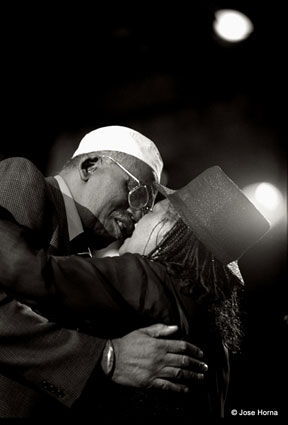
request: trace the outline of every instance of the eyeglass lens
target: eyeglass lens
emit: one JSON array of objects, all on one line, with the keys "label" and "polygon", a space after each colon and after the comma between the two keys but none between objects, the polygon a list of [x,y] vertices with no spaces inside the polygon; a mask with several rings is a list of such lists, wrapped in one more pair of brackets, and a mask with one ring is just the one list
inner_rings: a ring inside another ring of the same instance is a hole
[{"label": "eyeglass lens", "polygon": [[148,203],[149,199],[149,195],[146,186],[137,186],[136,188],[132,189],[129,193],[129,203],[131,207],[131,208],[138,209],[144,208]]}]

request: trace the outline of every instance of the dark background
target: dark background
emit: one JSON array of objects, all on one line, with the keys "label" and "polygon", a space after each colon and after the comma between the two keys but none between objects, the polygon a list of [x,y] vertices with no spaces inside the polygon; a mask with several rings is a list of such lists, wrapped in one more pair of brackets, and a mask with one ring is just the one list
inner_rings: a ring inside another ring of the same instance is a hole
[{"label": "dark background", "polygon": [[[283,19],[285,13],[284,2],[264,2],[241,1],[211,2],[198,0],[190,3],[162,3],[136,2],[128,7],[126,3],[116,6],[108,2],[100,8],[98,4],[88,7],[81,3],[69,4],[66,9],[41,3],[41,7],[21,3],[1,10],[1,128],[0,157],[23,156],[30,159],[46,174],[54,174],[74,151],[83,135],[88,131],[101,126],[117,124],[135,128],[156,142],[163,157],[165,165],[164,182],[175,188],[180,187],[209,166],[218,164],[241,188],[250,183],[266,181],[274,184],[286,194],[286,136],[284,132],[287,116],[285,61],[286,43]],[[278,411],[280,416],[286,416],[288,353],[287,347],[288,325],[283,319],[288,312],[287,297],[286,246],[286,221],[282,221],[239,261],[246,283],[246,290],[243,302],[245,336],[242,353],[231,358],[231,384],[227,407],[228,417],[232,409]],[[213,35],[212,25],[215,10],[220,7],[235,8],[247,14],[254,24],[254,31],[247,40],[233,45],[222,43]]]}]

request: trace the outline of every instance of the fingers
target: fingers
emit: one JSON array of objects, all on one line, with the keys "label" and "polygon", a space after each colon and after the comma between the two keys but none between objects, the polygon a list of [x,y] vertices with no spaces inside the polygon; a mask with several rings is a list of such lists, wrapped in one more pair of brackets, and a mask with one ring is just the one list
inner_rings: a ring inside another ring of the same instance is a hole
[{"label": "fingers", "polygon": [[199,358],[199,359],[203,358],[203,354],[202,350],[198,347],[188,342],[180,340],[166,340],[165,343],[167,344],[166,347],[167,352],[172,353],[185,353],[187,356]]},{"label": "fingers", "polygon": [[156,388],[167,391],[180,392],[188,392],[189,390],[189,388],[185,385],[179,383],[171,382],[171,381],[160,378],[158,378],[153,381],[152,388]]},{"label": "fingers", "polygon": [[203,362],[188,356],[184,355],[174,354],[170,354],[168,353],[165,357],[165,362],[166,366],[174,367],[175,368],[180,368],[184,370],[187,370],[199,373],[204,373],[208,371],[208,365]]},{"label": "fingers", "polygon": [[[187,355],[201,359],[204,354],[200,348],[188,342],[181,340],[163,340],[166,345],[166,351],[173,353],[187,353]],[[166,337],[173,334],[178,331],[178,326],[174,325],[175,326],[169,326],[161,324],[156,324],[146,328],[142,328],[141,331],[150,336],[155,338]]]},{"label": "fingers", "polygon": [[162,369],[161,376],[163,378],[172,379],[177,381],[181,381],[182,383],[186,381],[200,381],[204,379],[204,375],[203,373],[199,373],[187,370],[184,370],[180,368],[172,367],[167,367]]},{"label": "fingers", "polygon": [[156,324],[146,328],[142,328],[141,331],[152,337],[154,337],[156,338],[168,336],[173,334],[178,330],[178,326],[169,326],[161,324]]}]

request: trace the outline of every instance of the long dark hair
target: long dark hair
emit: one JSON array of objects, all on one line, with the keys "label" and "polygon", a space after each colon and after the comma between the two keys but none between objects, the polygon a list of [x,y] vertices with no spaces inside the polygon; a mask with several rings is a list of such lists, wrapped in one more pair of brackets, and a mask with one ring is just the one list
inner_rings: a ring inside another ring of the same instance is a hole
[{"label": "long dark hair", "polygon": [[[240,352],[242,332],[241,328],[240,309],[240,298],[242,291],[242,287],[236,277],[212,255],[196,236],[192,230],[183,222],[181,218],[177,215],[176,222],[153,251],[148,255],[149,259],[160,261],[165,264],[169,272],[177,278],[176,280],[185,294],[190,294],[196,303],[207,311],[210,319],[210,323],[220,334],[223,342],[231,352]],[[177,214],[173,207],[170,205],[166,219],[170,219],[173,215]]]}]

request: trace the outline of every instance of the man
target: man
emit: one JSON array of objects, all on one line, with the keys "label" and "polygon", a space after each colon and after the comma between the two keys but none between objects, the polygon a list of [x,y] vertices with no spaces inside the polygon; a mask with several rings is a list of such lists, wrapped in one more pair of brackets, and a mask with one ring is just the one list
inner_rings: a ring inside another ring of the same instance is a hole
[{"label": "man", "polygon": [[[153,208],[155,196],[151,186],[153,181],[159,182],[163,165],[159,152],[154,143],[138,132],[124,127],[110,126],[91,131],[82,139],[77,150],[58,176],[45,178],[30,161],[23,158],[10,158],[0,162],[0,207],[18,222],[32,230],[37,246],[54,255],[67,255],[71,254],[90,255],[92,250],[103,248],[116,239],[124,239],[132,233],[135,222],[146,212]],[[54,415],[59,416],[79,400],[88,382],[97,385],[97,375],[101,369],[109,380],[109,361],[112,356],[111,347],[107,341],[76,330],[67,329],[52,321],[51,311],[46,317],[17,302],[6,294],[0,292],[0,309],[1,313],[0,330],[1,345],[0,356],[0,417],[26,417]],[[116,383],[138,387],[151,387],[184,392],[185,385],[174,380],[179,368],[188,369],[189,377],[199,379],[202,375],[192,372],[194,366],[199,370],[199,363],[195,357],[201,357],[200,350],[187,342],[161,339],[173,334],[176,328],[159,325],[138,330],[114,341],[115,371]]]}]

